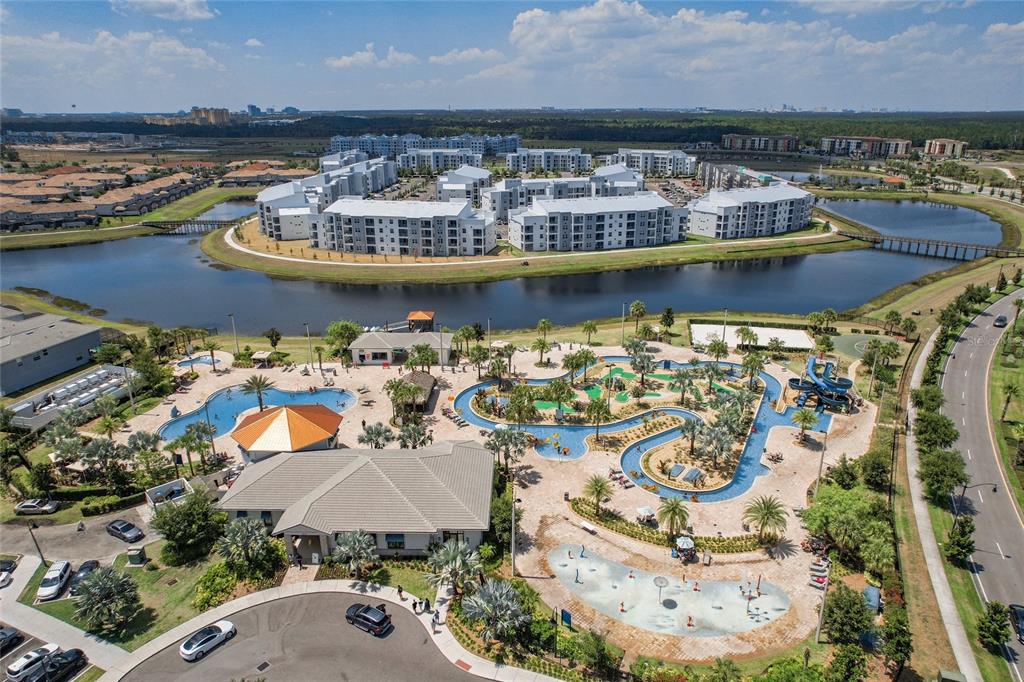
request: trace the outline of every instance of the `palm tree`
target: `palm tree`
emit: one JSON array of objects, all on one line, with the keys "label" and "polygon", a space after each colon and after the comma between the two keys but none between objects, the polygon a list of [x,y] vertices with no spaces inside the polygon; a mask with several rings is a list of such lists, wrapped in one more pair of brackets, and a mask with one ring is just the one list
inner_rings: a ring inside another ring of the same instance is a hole
[{"label": "palm tree", "polygon": [[785,346],[783,342],[778,337],[771,337],[768,342],[766,348],[767,351],[772,358],[778,358],[783,354]]},{"label": "palm tree", "polygon": [[639,385],[642,387],[646,385],[645,379],[647,375],[657,371],[657,365],[652,354],[647,353],[643,353],[631,360],[631,367],[639,376]]},{"label": "palm tree", "polygon": [[639,324],[641,319],[646,315],[647,311],[646,305],[640,300],[634,300],[629,307],[629,314],[635,321],[635,334],[639,329]]},{"label": "palm tree", "polygon": [[673,371],[669,385],[671,389],[676,390],[680,392],[680,405],[685,407],[686,403],[685,397],[687,393],[693,386],[693,378],[691,373],[687,370],[680,368]]},{"label": "palm tree", "polygon": [[582,368],[580,354],[580,352],[576,352],[568,353],[563,356],[562,369],[566,369],[569,379],[570,385],[574,385],[576,373]]},{"label": "palm tree", "polygon": [[262,520],[254,518],[237,518],[226,527],[224,536],[218,539],[215,545],[216,551],[227,563],[239,567],[241,574],[249,574],[266,555],[271,544],[271,539],[268,534],[266,526]]},{"label": "palm tree", "polygon": [[531,350],[539,352],[539,364],[544,365],[544,353],[551,350],[551,344],[542,337],[538,337],[531,345]]},{"label": "palm tree", "polygon": [[1006,421],[1006,415],[1011,402],[1020,398],[1022,393],[1022,390],[1020,384],[1014,383],[1008,383],[1003,386],[1004,404],[1002,409],[1000,421]]},{"label": "palm tree", "polygon": [[487,374],[494,377],[500,381],[504,375],[508,370],[508,362],[502,357],[495,357],[488,365],[488,369]]},{"label": "palm tree", "polygon": [[388,427],[380,422],[369,424],[363,427],[363,433],[358,436],[357,441],[361,444],[368,445],[373,449],[383,449],[388,443],[392,442],[395,438],[394,432]]},{"label": "palm tree", "polygon": [[691,459],[694,457],[695,443],[698,436],[702,436],[704,428],[703,423],[696,419],[686,419],[683,424],[679,427],[681,435],[689,438],[690,444],[689,454]]},{"label": "palm tree", "polygon": [[178,464],[174,456],[178,450],[184,450],[189,468],[190,476],[194,476],[195,474],[191,458],[191,450],[193,446],[193,438],[191,434],[186,432],[186,433],[173,440],[166,445],[165,449],[170,452],[175,463],[175,470],[177,476],[178,468]]},{"label": "palm tree", "polygon": [[215,351],[220,350],[221,346],[215,340],[207,338],[200,347],[203,351],[209,352],[211,360],[211,368],[216,371],[216,364]]},{"label": "palm tree", "polygon": [[482,570],[482,566],[479,554],[468,545],[465,541],[452,538],[435,548],[428,557],[427,562],[431,572],[424,575],[428,583],[435,588],[439,588],[445,585],[451,585],[454,594],[459,594],[466,580],[477,574]]},{"label": "palm tree", "polygon": [[657,511],[656,516],[659,523],[664,524],[668,526],[668,533],[670,537],[678,534],[683,527],[684,529],[688,521],[688,511],[682,500],[675,497],[663,499]]},{"label": "palm tree", "polygon": [[766,358],[760,353],[751,350],[743,359],[742,366],[749,377],[748,386],[752,387],[755,379],[764,368],[766,364]]},{"label": "palm tree", "polygon": [[741,669],[730,659],[720,658],[716,658],[713,666],[705,676],[706,682],[739,682],[742,678]]},{"label": "palm tree", "polygon": [[627,355],[633,358],[647,352],[647,342],[637,336],[632,336],[626,340],[623,347]]},{"label": "palm tree", "polygon": [[713,390],[713,385],[715,381],[720,380],[725,377],[725,372],[717,362],[709,363],[702,366],[702,372],[708,381],[708,385],[707,392],[710,394]]},{"label": "palm tree", "polygon": [[462,601],[462,614],[469,621],[483,623],[479,635],[485,640],[495,640],[504,642],[514,638],[517,632],[531,623],[532,617],[524,611],[521,596],[510,582],[488,578],[473,595]]},{"label": "palm tree", "polygon": [[336,546],[332,553],[332,560],[347,565],[349,571],[353,573],[357,580],[361,580],[365,567],[375,561],[377,557],[376,543],[374,537],[362,530],[356,530],[337,534]]},{"label": "palm tree", "polygon": [[759,540],[766,532],[777,535],[786,530],[788,513],[780,500],[773,496],[760,496],[747,503],[744,509],[742,520],[746,523],[757,527]]},{"label": "palm tree", "polygon": [[112,416],[104,415],[96,422],[95,431],[101,435],[111,438],[113,433],[117,431],[120,427],[120,422]]},{"label": "palm tree", "polygon": [[323,365],[323,360],[324,346],[318,345],[313,347],[313,352],[317,355],[318,361],[319,370],[322,376],[324,372]]},{"label": "palm tree", "polygon": [[185,432],[190,435],[192,440],[192,446],[200,455],[202,465],[205,471],[206,465],[205,455],[208,449],[212,451],[212,440],[216,433],[216,429],[206,421],[199,421],[188,425]]},{"label": "palm tree", "polygon": [[713,337],[707,345],[707,351],[716,361],[720,361],[723,357],[727,356],[729,351],[727,343],[722,339],[715,337]]},{"label": "palm tree", "polygon": [[478,373],[478,381],[482,379],[481,370],[484,363],[487,362],[490,356],[486,348],[478,344],[469,348],[467,355],[468,361],[476,366]]},{"label": "palm tree", "polygon": [[78,593],[74,599],[75,607],[75,616],[85,622],[91,628],[110,630],[119,630],[132,620],[141,608],[137,584],[131,576],[109,567],[100,567],[78,585]]},{"label": "palm tree", "polygon": [[577,358],[580,365],[579,369],[583,370],[582,379],[586,383],[587,375],[587,371],[590,366],[597,363],[598,359],[595,353],[588,348],[584,348],[574,353]]},{"label": "palm tree", "polygon": [[603,398],[599,396],[590,400],[586,407],[585,414],[589,422],[595,425],[595,440],[600,441],[599,429],[601,424],[611,419],[612,415],[610,408]]},{"label": "palm tree", "polygon": [[398,442],[402,448],[413,449],[426,446],[432,439],[423,425],[416,423],[409,423],[402,426],[398,435]]},{"label": "palm tree", "polygon": [[583,489],[584,495],[593,500],[596,514],[600,517],[600,506],[603,499],[611,497],[613,490],[608,479],[600,475],[596,474],[587,479]]},{"label": "palm tree", "polygon": [[547,318],[543,318],[538,321],[536,328],[538,332],[542,334],[542,338],[546,341],[547,333],[553,329],[553,325],[551,321]]},{"label": "palm tree", "polygon": [[712,456],[712,467],[717,468],[719,458],[731,450],[733,442],[732,432],[726,424],[718,424],[703,430],[704,442]]},{"label": "palm tree", "polygon": [[486,449],[494,453],[496,458],[502,458],[507,475],[511,475],[511,464],[519,461],[525,456],[529,441],[529,436],[527,432],[516,429],[494,429],[488,436],[484,444]]},{"label": "palm tree", "polygon": [[588,320],[582,323],[582,330],[587,336],[587,346],[591,345],[592,335],[598,333],[598,328],[597,323],[591,320]]},{"label": "palm tree", "polygon": [[559,410],[562,410],[562,404],[571,400],[575,397],[576,393],[569,384],[569,383],[562,379],[554,379],[543,389],[542,393],[546,399],[557,404]]},{"label": "palm tree", "polygon": [[817,426],[819,420],[815,412],[806,408],[802,408],[794,413],[792,417],[793,423],[800,428],[800,440],[804,440],[806,430]]},{"label": "palm tree", "polygon": [[259,411],[264,411],[264,401],[263,403],[264,394],[274,388],[274,382],[262,374],[249,377],[242,385],[242,390],[244,394],[255,394],[258,400]]},{"label": "palm tree", "polygon": [[748,326],[743,326],[736,328],[736,335],[741,345],[744,349],[749,350],[751,346],[757,343],[758,335]]},{"label": "palm tree", "polygon": [[407,402],[409,392],[407,388],[411,384],[399,378],[392,378],[385,382],[382,388],[392,404],[393,412],[393,419],[397,419],[400,406],[404,409]]}]

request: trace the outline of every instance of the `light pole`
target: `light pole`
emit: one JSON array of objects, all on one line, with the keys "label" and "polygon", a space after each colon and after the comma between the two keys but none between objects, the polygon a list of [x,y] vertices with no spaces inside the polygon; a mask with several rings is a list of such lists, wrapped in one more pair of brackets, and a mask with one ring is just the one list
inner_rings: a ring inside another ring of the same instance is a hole
[{"label": "light pole", "polygon": [[961,492],[958,499],[954,499],[954,522],[952,529],[956,528],[965,496],[966,490],[970,488],[986,486],[991,486],[993,494],[998,494],[998,485],[994,483],[978,483],[969,485],[965,483],[962,486]]},{"label": "light pole", "polygon": [[515,569],[516,545],[516,504],[522,500],[513,496],[512,499],[512,518],[511,541],[511,567],[513,578],[516,574]]},{"label": "light pole", "polygon": [[725,341],[726,339],[727,328],[728,312],[728,308],[724,308],[724,314],[722,332],[722,340]]},{"label": "light pole", "polygon": [[313,366],[311,341],[308,322],[303,322],[307,338],[307,342],[309,357],[309,363],[311,367]]},{"label": "light pole", "polygon": [[135,403],[131,384],[132,382],[127,365],[127,360],[125,360],[122,369],[124,370],[124,374],[126,385],[129,395],[132,414],[135,417]]},{"label": "light pole", "polygon": [[35,536],[33,531],[39,528],[38,524],[33,521],[28,527],[29,532],[34,545],[41,560],[44,565],[46,561],[39,544]]},{"label": "light pole", "polygon": [[827,445],[828,431],[825,431],[822,449],[819,462],[819,468],[815,486],[814,497],[816,501],[822,475],[824,456],[827,450]]},{"label": "light pole", "polygon": [[236,354],[240,354],[240,349],[236,329],[235,323],[235,319],[233,313],[229,313],[228,316],[230,318],[235,348],[236,346]]},{"label": "light pole", "polygon": [[820,642],[820,636],[823,623],[823,619],[826,606],[826,602],[827,594],[830,582],[831,564],[829,564],[826,569],[824,588],[816,631],[815,640],[816,644]]}]

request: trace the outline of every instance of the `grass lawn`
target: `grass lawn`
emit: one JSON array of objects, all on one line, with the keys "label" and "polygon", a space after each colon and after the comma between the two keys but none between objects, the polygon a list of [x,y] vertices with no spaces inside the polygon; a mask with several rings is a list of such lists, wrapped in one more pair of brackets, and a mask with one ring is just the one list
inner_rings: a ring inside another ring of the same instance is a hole
[{"label": "grass lawn", "polygon": [[95,666],[91,666],[75,678],[75,682],[94,682],[102,677],[106,671]]},{"label": "grass lawn", "polygon": [[74,523],[84,518],[81,512],[82,501],[62,501],[60,507],[55,513],[46,515],[16,516],[14,512],[16,501],[10,498],[0,498],[0,523],[15,523],[21,525],[27,525],[34,521],[40,526],[59,525]]},{"label": "grass lawn", "polygon": [[164,206],[158,208],[142,216],[106,217],[102,219],[102,227],[119,226],[137,223],[142,219],[151,220],[179,220],[193,217],[205,212],[217,204],[228,200],[253,198],[263,188],[257,187],[225,187],[209,186]]},{"label": "grass lawn", "polygon": [[[759,675],[765,671],[770,664],[784,658],[793,657],[803,660],[805,648],[811,651],[810,662],[824,665],[828,660],[831,647],[828,643],[815,643],[813,633],[803,641],[785,649],[767,654],[744,658],[731,658],[732,662],[736,664],[744,677]],[[696,672],[707,672],[714,664],[686,664],[662,663],[667,669],[683,671],[687,667]],[[657,663],[657,659],[645,656],[638,656],[637,660],[647,661]]]},{"label": "grass lawn", "polygon": [[[106,639],[130,651],[134,650],[161,634],[194,617],[200,613],[190,605],[196,583],[215,558],[210,558],[188,565],[176,567],[165,566],[158,558],[164,542],[160,541],[146,545],[147,554],[152,562],[159,564],[158,570],[151,571],[140,568],[126,568],[127,554],[119,555],[113,564],[116,569],[123,569],[137,581],[143,608],[127,627],[124,633],[117,635],[104,635]],[[37,609],[79,628],[86,629],[74,616],[74,602],[70,599],[63,599],[59,601],[36,605]]]},{"label": "grass lawn", "polygon": [[41,582],[48,568],[53,563],[47,560],[38,567],[18,597],[17,601],[23,604],[32,605]]},{"label": "grass lawn", "polygon": [[418,562],[386,561],[383,566],[374,571],[371,578],[374,582],[394,587],[401,585],[404,591],[419,598],[428,598],[433,600],[438,590],[429,585],[424,577],[425,567],[421,567]]}]

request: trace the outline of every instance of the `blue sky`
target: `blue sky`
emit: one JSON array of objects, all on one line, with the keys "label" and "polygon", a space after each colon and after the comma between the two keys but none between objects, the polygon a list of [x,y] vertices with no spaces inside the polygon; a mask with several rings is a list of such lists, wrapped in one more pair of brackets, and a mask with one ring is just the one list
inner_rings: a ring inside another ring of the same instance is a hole
[{"label": "blue sky", "polygon": [[784,103],[801,107],[972,110],[1024,109],[1024,3],[970,0],[837,0],[785,2],[631,2],[624,0],[580,2],[218,2],[211,0],[114,0],[70,3],[5,0],[0,11],[0,96],[4,105],[31,111],[86,111],[173,111],[197,105],[242,108],[247,104],[312,109],[567,107],[778,107]]}]

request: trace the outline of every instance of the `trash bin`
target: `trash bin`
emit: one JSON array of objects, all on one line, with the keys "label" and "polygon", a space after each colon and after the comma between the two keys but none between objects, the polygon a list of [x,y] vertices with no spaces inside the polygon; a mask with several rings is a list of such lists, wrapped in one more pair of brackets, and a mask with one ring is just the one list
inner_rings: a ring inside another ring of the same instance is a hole
[{"label": "trash bin", "polygon": [[146,552],[144,547],[130,547],[127,552],[127,556],[129,565],[140,566],[145,564],[147,560]]},{"label": "trash bin", "polygon": [[314,565],[319,565],[320,563],[320,554],[316,552],[312,552],[311,555],[311,564]]},{"label": "trash bin", "polygon": [[570,500],[570,496],[569,492],[564,492],[564,501],[568,501]]}]

